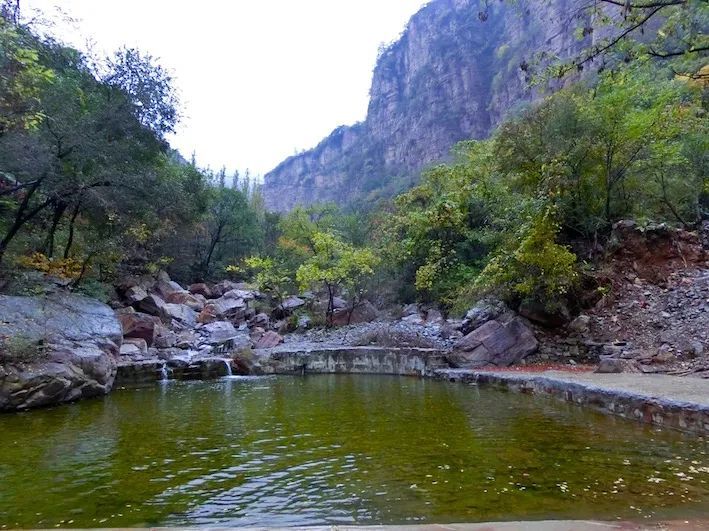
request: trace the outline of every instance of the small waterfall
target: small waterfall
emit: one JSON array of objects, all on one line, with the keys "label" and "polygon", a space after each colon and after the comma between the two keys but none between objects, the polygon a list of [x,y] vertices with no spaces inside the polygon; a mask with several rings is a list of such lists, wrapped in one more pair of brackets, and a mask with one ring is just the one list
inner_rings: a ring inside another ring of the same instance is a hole
[{"label": "small waterfall", "polygon": [[226,376],[229,377],[233,376],[232,367],[230,361],[231,360],[226,359],[222,360],[224,361],[226,368]]},{"label": "small waterfall", "polygon": [[161,376],[160,381],[165,382],[169,380],[169,372],[167,367],[167,363],[163,363],[161,367],[160,372]]}]

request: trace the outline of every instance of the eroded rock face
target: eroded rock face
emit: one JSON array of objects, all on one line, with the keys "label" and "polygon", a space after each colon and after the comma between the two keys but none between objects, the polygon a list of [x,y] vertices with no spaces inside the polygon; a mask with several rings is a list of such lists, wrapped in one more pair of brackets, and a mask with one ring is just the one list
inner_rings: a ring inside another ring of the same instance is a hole
[{"label": "eroded rock face", "polygon": [[116,359],[122,340],[122,327],[112,309],[103,303],[76,295],[59,294],[48,297],[18,297],[0,296],[0,336],[4,339],[0,359],[0,410],[19,410],[56,404],[106,394],[111,390],[116,372]]},{"label": "eroded rock face", "polygon": [[474,368],[488,365],[503,366],[510,366],[520,361],[537,350],[538,343],[532,331],[518,316],[506,322],[495,320],[490,320],[458,341],[455,345],[452,353],[448,355],[448,361],[454,368]]}]

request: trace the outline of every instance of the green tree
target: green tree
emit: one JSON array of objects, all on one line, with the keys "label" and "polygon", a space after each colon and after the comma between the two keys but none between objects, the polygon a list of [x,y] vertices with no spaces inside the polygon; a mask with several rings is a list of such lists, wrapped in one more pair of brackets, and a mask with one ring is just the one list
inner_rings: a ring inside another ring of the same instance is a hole
[{"label": "green tree", "polygon": [[326,312],[326,322],[332,325],[334,310],[334,298],[340,291],[350,299],[350,316],[359,301],[364,290],[365,281],[374,274],[374,270],[379,260],[371,249],[356,248],[344,242],[332,233],[316,232],[312,237],[312,241],[314,254],[299,267],[296,273],[296,278],[302,290],[314,287],[321,286],[326,290],[328,301]]}]

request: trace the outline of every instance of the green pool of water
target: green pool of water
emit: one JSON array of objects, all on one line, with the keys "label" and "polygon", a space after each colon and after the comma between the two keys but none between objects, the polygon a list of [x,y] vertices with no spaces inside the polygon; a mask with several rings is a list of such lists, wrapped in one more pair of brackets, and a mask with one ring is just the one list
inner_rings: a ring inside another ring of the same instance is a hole
[{"label": "green pool of water", "polygon": [[0,527],[107,527],[167,525],[301,525],[346,523],[385,524],[562,518],[690,518],[709,515],[709,447],[704,440],[670,431],[660,431],[550,400],[455,384],[404,378],[365,376],[316,376],[221,380],[213,382],[167,384],[115,392],[104,399],[26,413],[0,416]]}]

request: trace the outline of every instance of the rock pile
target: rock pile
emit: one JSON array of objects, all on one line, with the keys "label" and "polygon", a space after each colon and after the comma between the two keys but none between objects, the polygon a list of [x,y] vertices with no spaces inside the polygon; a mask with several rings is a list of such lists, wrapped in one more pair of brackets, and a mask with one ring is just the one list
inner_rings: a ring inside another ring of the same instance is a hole
[{"label": "rock pile", "polygon": [[123,329],[124,341],[120,351],[121,361],[139,362],[159,359],[167,361],[205,359],[264,344],[275,346],[284,340],[278,333],[269,329],[271,323],[268,314],[257,313],[255,302],[263,297],[260,293],[243,284],[225,280],[213,285],[198,283],[185,288],[171,279],[164,271],[156,277],[144,277],[127,279],[119,285],[117,290],[121,298],[117,312]]}]

